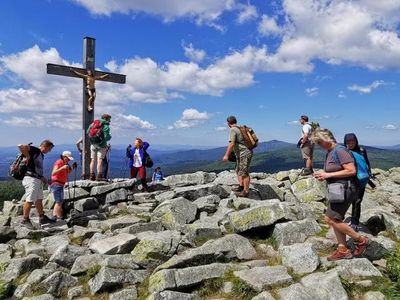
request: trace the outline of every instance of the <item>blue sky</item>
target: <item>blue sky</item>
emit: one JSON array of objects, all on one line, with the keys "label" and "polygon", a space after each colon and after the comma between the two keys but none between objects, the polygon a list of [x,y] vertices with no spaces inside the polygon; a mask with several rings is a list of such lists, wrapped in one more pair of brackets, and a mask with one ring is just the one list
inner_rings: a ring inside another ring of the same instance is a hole
[{"label": "blue sky", "polygon": [[73,143],[81,133],[81,80],[46,74],[46,63],[53,63],[82,66],[82,42],[85,35],[96,38],[96,69],[127,74],[126,85],[97,82],[96,117],[107,111],[112,115],[112,143],[127,144],[138,136],[157,144],[224,145],[228,135],[225,120],[228,115],[236,115],[240,123],[252,126],[263,141],[275,139],[296,143],[300,135],[299,116],[305,114],[325,127],[331,129],[339,141],[346,132],[355,132],[363,145],[392,145],[400,143],[399,99],[400,41],[400,1],[394,0],[311,0],[255,1],[225,0],[144,0],[15,0],[0,2],[0,117],[1,146],[11,146],[21,142],[38,142],[48,137],[58,144]]}]

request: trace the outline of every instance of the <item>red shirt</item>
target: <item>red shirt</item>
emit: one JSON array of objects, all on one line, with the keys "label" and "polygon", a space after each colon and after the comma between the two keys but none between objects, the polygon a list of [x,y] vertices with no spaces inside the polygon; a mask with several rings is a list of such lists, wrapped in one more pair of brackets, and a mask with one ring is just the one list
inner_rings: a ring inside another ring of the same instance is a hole
[{"label": "red shirt", "polygon": [[[52,179],[52,184],[59,185],[64,185],[68,180],[68,169],[64,169],[59,172],[53,175],[52,174],[51,181]],[[62,159],[60,159],[56,161],[53,167],[53,169],[56,167],[58,169],[66,165]]]}]

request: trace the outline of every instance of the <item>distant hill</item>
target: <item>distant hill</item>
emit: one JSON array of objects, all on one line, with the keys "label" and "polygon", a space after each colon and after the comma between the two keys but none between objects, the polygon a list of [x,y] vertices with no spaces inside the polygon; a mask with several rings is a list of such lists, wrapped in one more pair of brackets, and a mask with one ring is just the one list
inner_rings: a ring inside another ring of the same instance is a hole
[{"label": "distant hill", "polygon": [[[154,162],[155,166],[161,166],[165,175],[193,172],[200,170],[209,171],[220,171],[233,168],[234,164],[221,161],[227,146],[209,149],[173,150],[170,148],[164,148],[160,150],[155,147],[150,147],[148,151]],[[266,142],[262,142],[255,150],[255,154],[252,163],[251,170],[255,172],[266,172],[270,173],[295,168],[301,168],[303,164],[300,153],[295,144],[274,140]],[[388,169],[395,166],[400,166],[400,150],[395,150],[381,149],[374,147],[366,147],[372,166],[377,168]],[[120,145],[112,148],[110,159],[110,169],[111,177],[129,177],[128,162],[125,156],[125,146]],[[66,149],[73,149],[73,155],[79,163],[79,154],[75,149],[75,145],[56,145],[55,149],[45,156],[45,173],[49,175],[54,161],[58,159],[60,153]],[[0,148],[0,180],[7,178],[7,173],[10,162],[15,158],[16,151],[15,147],[7,147],[5,148]],[[316,147],[314,161],[316,167],[322,167],[326,152]],[[79,178],[81,173],[80,169],[77,170],[77,178]],[[148,170],[149,174],[153,170]]]}]

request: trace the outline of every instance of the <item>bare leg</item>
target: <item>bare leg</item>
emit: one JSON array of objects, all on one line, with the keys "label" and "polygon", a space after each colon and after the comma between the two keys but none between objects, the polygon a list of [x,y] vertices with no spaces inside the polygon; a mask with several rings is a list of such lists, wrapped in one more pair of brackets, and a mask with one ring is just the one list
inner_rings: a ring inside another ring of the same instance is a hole
[{"label": "bare leg", "polygon": [[99,158],[97,160],[97,173],[99,177],[99,174],[103,175],[102,173],[103,159]]},{"label": "bare leg", "polygon": [[95,163],[95,159],[91,159],[90,166],[90,174],[93,174],[94,173]]},{"label": "bare leg", "polygon": [[311,170],[312,169],[312,165],[313,165],[312,159],[308,158],[310,159],[307,159],[306,164],[306,168],[310,169]]},{"label": "bare leg", "polygon": [[55,205],[53,211],[53,216],[58,217],[56,218],[61,218],[63,217],[62,204],[63,203],[55,203]]},{"label": "bare leg", "polygon": [[28,202],[26,200],[23,206],[23,216],[25,220],[29,219],[31,207],[32,207],[32,202]]},{"label": "bare leg", "polygon": [[250,176],[248,175],[246,176],[242,176],[242,179],[244,188],[244,192],[248,193],[249,192],[250,180]]},{"label": "bare leg", "polygon": [[238,182],[240,186],[243,186],[243,177],[241,176],[237,176]]},{"label": "bare leg", "polygon": [[39,216],[43,216],[44,214],[43,206],[42,201],[42,199],[38,200],[35,202],[35,206],[37,213],[38,211]]}]

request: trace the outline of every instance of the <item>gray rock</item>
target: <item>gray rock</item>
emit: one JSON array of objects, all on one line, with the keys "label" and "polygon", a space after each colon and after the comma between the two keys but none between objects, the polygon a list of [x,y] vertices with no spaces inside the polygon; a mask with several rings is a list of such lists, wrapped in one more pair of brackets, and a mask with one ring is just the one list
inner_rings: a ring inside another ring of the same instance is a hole
[{"label": "gray rock", "polygon": [[158,206],[153,212],[154,216],[154,220],[159,219],[165,228],[173,230],[174,229],[179,229],[181,225],[184,225],[190,223],[195,220],[197,211],[197,206],[191,202],[184,198],[180,197],[175,199],[165,201]]},{"label": "gray rock", "polygon": [[145,279],[148,274],[147,271],[132,270],[126,269],[115,269],[106,267],[102,267],[100,271],[89,281],[89,285],[92,295],[99,293],[105,290],[121,287],[125,284],[132,284],[141,283]]},{"label": "gray rock", "polygon": [[96,241],[90,245],[89,249],[96,253],[103,254],[125,254],[130,253],[138,242],[137,237],[133,235],[125,233],[121,233],[114,236],[106,238]]},{"label": "gray rock", "polygon": [[278,199],[281,201],[285,200],[284,199],[285,191],[284,191],[277,186],[272,184],[265,184],[253,183],[253,187],[257,190],[260,196],[261,200],[265,200]]},{"label": "gray rock", "polygon": [[252,298],[251,300],[275,300],[275,298],[268,292],[266,291]]},{"label": "gray rock", "polygon": [[121,255],[102,255],[103,259],[100,264],[102,266],[111,268],[124,269],[139,269],[139,267],[135,262],[135,260],[133,256],[129,254],[123,254]]},{"label": "gray rock", "polygon": [[216,174],[214,173],[207,173],[205,172],[199,171],[195,173],[185,174],[173,175],[166,177],[164,182],[162,182],[163,185],[170,186],[179,186],[198,185],[202,185],[207,184],[213,182],[216,178]]},{"label": "gray rock", "polygon": [[222,277],[225,273],[231,270],[239,270],[247,267],[233,264],[222,264],[216,263],[214,264],[204,265],[202,266],[190,267],[182,269],[174,269],[162,270],[152,274],[149,280],[149,292],[160,292],[166,290],[179,290],[195,286],[201,283],[205,280],[209,279]]},{"label": "gray rock", "polygon": [[0,243],[6,243],[11,240],[16,238],[17,237],[17,233],[16,232],[12,227],[6,226],[0,226]]},{"label": "gray rock", "polygon": [[315,295],[314,295],[306,288],[297,282],[296,284],[290,285],[289,287],[283,288],[278,290],[279,299],[288,300],[309,300],[322,299],[320,298],[315,298]]},{"label": "gray rock", "polygon": [[78,257],[76,259],[71,269],[70,274],[76,276],[76,275],[80,275],[87,272],[89,269],[97,265],[101,265],[101,264],[103,260],[104,259],[102,255],[98,254],[94,254],[90,255],[86,255]]},{"label": "gray rock", "polygon": [[256,252],[250,242],[245,238],[235,234],[227,235],[219,239],[207,241],[206,243],[199,247],[188,250],[179,255],[175,255],[169,260],[157,268],[156,270],[163,269],[184,267],[188,265],[198,264],[200,263],[204,264],[216,262],[222,259],[225,260],[235,259],[244,260],[250,260],[256,256]]},{"label": "gray rock", "polygon": [[48,294],[43,294],[43,295],[31,297],[25,297],[21,300],[56,300],[58,299],[53,296],[54,295]]},{"label": "gray rock", "polygon": [[33,240],[31,239],[38,240],[49,235],[49,233],[45,230],[32,230],[27,228],[23,226],[19,226],[14,228],[17,234],[16,238],[19,239],[28,239]]},{"label": "gray rock", "polygon": [[0,274],[0,279],[5,280],[3,281],[9,282],[15,279],[19,276],[25,273],[30,272],[34,270],[43,266],[43,262],[41,257],[40,257],[36,255],[32,254],[25,257],[12,259],[9,263],[6,269],[3,273]]},{"label": "gray rock", "polygon": [[93,187],[91,190],[90,195],[93,196],[97,196],[105,194],[111,192],[111,191],[123,188],[127,189],[131,189],[135,184],[136,183],[136,179],[129,179],[131,180],[126,180],[119,182],[116,183],[99,186]]},{"label": "gray rock", "polygon": [[49,256],[53,255],[57,250],[68,245],[70,241],[69,240],[68,236],[64,235],[57,235],[53,236],[42,238],[40,244],[45,248],[46,252]]},{"label": "gray rock", "polygon": [[336,244],[333,240],[327,238],[321,237],[311,237],[306,240],[307,243],[311,243],[316,251],[325,251],[333,248]]},{"label": "gray rock", "polygon": [[78,279],[74,277],[71,276],[71,275],[60,272],[55,272],[46,279],[45,280],[41,282],[41,286],[46,290],[48,294],[51,294],[55,296],[61,296],[61,293],[63,289],[72,287],[78,284]]},{"label": "gray rock", "polygon": [[86,198],[78,200],[74,202],[74,209],[75,209],[80,212],[97,209],[99,206],[99,204],[96,199],[97,198],[91,197],[87,198]]},{"label": "gray rock", "polygon": [[185,230],[186,228],[189,238],[195,241],[197,240],[212,239],[218,238],[222,236],[222,232],[221,229],[215,221],[215,223],[213,222],[202,221],[198,222],[194,222],[196,223],[186,225]]},{"label": "gray rock", "polygon": [[283,284],[292,283],[292,277],[288,273],[286,267],[280,266],[274,266],[270,267],[256,267],[248,270],[237,271],[233,274],[251,286],[255,291],[260,292],[268,288],[271,288]]},{"label": "gray rock", "polygon": [[348,298],[347,294],[342,285],[338,273],[335,271],[329,271],[325,273],[318,272],[309,275],[301,279],[300,283],[308,290],[306,291],[315,297],[312,299],[340,300],[347,300]]},{"label": "gray rock", "polygon": [[65,201],[79,199],[84,198],[90,196],[90,192],[87,190],[83,188],[79,187],[67,187],[65,188],[64,189],[64,199]]},{"label": "gray rock", "polygon": [[307,238],[316,234],[322,230],[318,223],[315,220],[307,219],[304,220],[287,222],[283,223],[276,224],[273,232],[273,236],[277,243],[278,247],[281,246],[291,245],[297,243],[303,243]]},{"label": "gray rock", "polygon": [[116,230],[116,232],[124,233],[135,234],[142,232],[149,231],[154,231],[156,232],[164,230],[160,221],[151,221],[153,222],[143,223],[138,223],[124,228],[119,230]]},{"label": "gray rock", "polygon": [[339,275],[343,277],[349,278],[354,277],[371,277],[375,276],[378,277],[382,277],[381,273],[368,259],[364,258],[357,258],[349,260],[340,260],[336,262],[338,266],[335,268]]},{"label": "gray rock", "polygon": [[186,293],[171,291],[162,291],[164,292],[156,293],[155,293],[148,297],[146,300],[200,300],[200,297],[195,295]]},{"label": "gray rock", "polygon": [[163,231],[161,232],[146,232],[140,233],[136,236],[140,241],[136,246],[131,253],[136,263],[146,268],[154,268],[166,261],[175,254],[179,243],[181,239],[181,235],[180,232],[174,231]]},{"label": "gray rock", "polygon": [[89,227],[100,229],[104,231],[109,230],[113,231],[117,229],[121,229],[138,223],[144,222],[143,220],[133,215],[128,215],[120,217],[119,217],[102,221],[90,221],[89,223]]},{"label": "gray rock", "polygon": [[89,254],[89,251],[85,248],[72,245],[65,245],[64,247],[58,248],[50,258],[49,260],[50,262],[54,262],[62,266],[67,268],[71,268],[78,257],[87,254]]},{"label": "gray rock", "polygon": [[76,286],[78,287],[74,287],[68,290],[68,299],[70,299],[70,300],[78,298],[84,295],[84,287],[82,286]]},{"label": "gray rock", "polygon": [[380,292],[374,291],[370,291],[366,293],[365,293],[363,297],[363,300],[384,300],[386,299],[385,295]]},{"label": "gray rock", "polygon": [[114,293],[111,293],[109,296],[109,300],[132,300],[136,299],[138,295],[137,292],[136,287],[133,286]]},{"label": "gray rock", "polygon": [[235,171],[223,171],[218,174],[216,179],[214,180],[214,184],[225,185],[229,186],[238,184],[237,175],[233,172]]},{"label": "gray rock", "polygon": [[193,202],[197,207],[200,212],[202,212],[204,211],[208,213],[213,213],[216,211],[220,201],[220,198],[216,195],[208,195],[210,196],[201,197],[199,198]]},{"label": "gray rock", "polygon": [[[12,200],[14,201],[4,201],[3,204],[3,213],[5,216],[9,216],[14,217],[21,216],[23,211],[23,204],[20,202],[16,200]],[[2,225],[5,226],[7,225]]]},{"label": "gray rock", "polygon": [[302,274],[314,272],[319,266],[319,258],[316,252],[313,248],[311,243],[305,243],[301,244],[295,244],[288,246],[284,246],[279,249],[279,252],[282,258],[282,263],[286,266],[293,269],[294,273]]},{"label": "gray rock", "polygon": [[11,260],[13,249],[10,245],[6,244],[0,244],[0,263],[7,262]]},{"label": "gray rock", "polygon": [[111,192],[106,195],[105,202],[107,204],[112,204],[120,202],[127,201],[128,199],[128,193],[126,189],[122,188],[121,188]]},{"label": "gray rock", "polygon": [[101,230],[99,229],[93,229],[75,225],[74,227],[73,225],[73,238],[82,239],[82,240],[89,239],[96,233],[101,233]]},{"label": "gray rock", "polygon": [[211,183],[211,184],[183,187],[177,188],[173,191],[175,191],[175,197],[182,197],[187,199],[191,201],[193,201],[201,197],[202,197],[214,194],[219,196],[221,199],[229,197],[230,193],[229,193],[223,188],[219,185],[216,185]]}]

